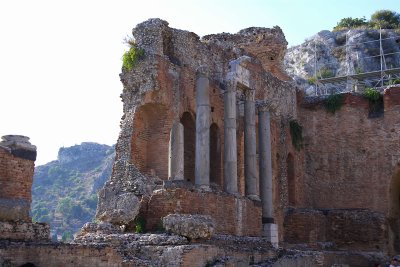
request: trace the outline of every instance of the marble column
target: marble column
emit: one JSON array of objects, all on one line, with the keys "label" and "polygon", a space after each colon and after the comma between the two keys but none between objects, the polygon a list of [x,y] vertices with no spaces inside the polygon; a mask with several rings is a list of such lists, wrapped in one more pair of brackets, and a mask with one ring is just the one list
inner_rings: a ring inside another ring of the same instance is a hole
[{"label": "marble column", "polygon": [[228,80],[227,84],[227,88],[224,94],[224,188],[226,192],[234,194],[238,192],[237,177],[237,151],[236,128],[236,82],[232,80]]},{"label": "marble column", "polygon": [[254,200],[260,200],[260,199],[257,193],[257,169],[256,146],[256,124],[255,111],[254,90],[246,89],[245,93],[244,112],[244,134],[245,166],[245,188],[246,196]]},{"label": "marble column", "polygon": [[175,122],[172,127],[170,134],[169,149],[169,163],[168,174],[169,180],[184,180],[184,129],[183,125],[179,122]]},{"label": "marble column", "polygon": [[195,170],[195,184],[200,186],[204,186],[208,187],[210,183],[210,121],[210,109],[209,88],[208,69],[204,66],[202,66],[197,69],[196,78],[196,137]]},{"label": "marble column", "polygon": [[270,121],[270,114],[266,107],[259,107],[259,163],[260,185],[260,192],[262,204],[262,212],[263,234],[265,236],[269,239],[274,246],[278,246],[278,231],[277,224],[274,223],[273,212],[272,181],[272,173],[271,150]]}]

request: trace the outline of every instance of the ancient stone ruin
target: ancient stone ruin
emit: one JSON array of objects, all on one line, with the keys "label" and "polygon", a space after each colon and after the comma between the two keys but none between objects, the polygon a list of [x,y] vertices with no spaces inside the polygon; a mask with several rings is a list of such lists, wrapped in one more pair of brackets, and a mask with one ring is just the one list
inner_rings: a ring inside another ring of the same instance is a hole
[{"label": "ancient stone ruin", "polygon": [[[355,92],[344,94],[344,106],[333,114],[325,111],[322,97],[305,97],[303,92],[297,89],[285,72],[282,62],[287,43],[280,28],[247,28],[235,34],[226,33],[199,37],[194,33],[170,28],[166,21],[151,18],[132,29],[136,47],[145,53],[132,70],[123,69],[120,77],[124,87],[121,95],[124,111],[112,175],[99,193],[96,223],[87,223],[72,244],[52,243],[41,236],[21,238],[0,235],[0,266],[18,266],[28,262],[39,266],[373,266],[390,255],[400,253],[400,87],[387,87],[383,93],[384,112],[381,116],[370,118],[368,114],[370,102]],[[29,220],[30,189],[35,151],[25,137],[16,138],[25,145],[10,142],[14,137],[6,137],[0,147],[0,181],[7,186],[0,188],[0,219],[16,225],[21,220]],[[14,173],[10,164],[21,166],[22,170]],[[21,208],[14,214],[7,209],[11,206]],[[43,232],[48,236],[48,228],[42,224]],[[6,229],[1,223],[0,233]],[[133,233],[139,229],[145,233]]]}]

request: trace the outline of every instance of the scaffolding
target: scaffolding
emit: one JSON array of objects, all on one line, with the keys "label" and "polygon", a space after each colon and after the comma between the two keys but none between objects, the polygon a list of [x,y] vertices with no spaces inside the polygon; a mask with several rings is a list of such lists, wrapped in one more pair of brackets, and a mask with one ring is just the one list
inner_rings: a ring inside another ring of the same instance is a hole
[{"label": "scaffolding", "polygon": [[[388,85],[393,84],[400,83],[400,36],[398,35],[385,38],[382,38],[382,29],[379,29],[379,39],[362,42],[354,42],[350,43],[348,37],[350,29],[345,35],[346,37],[345,44],[340,46],[336,46],[335,49],[345,48],[345,62],[346,66],[345,75],[331,75],[333,72],[323,76],[319,70],[323,69],[330,70],[327,66],[330,65],[340,65],[340,63],[329,63],[321,65],[318,65],[318,55],[317,42],[315,42],[314,49],[314,68],[315,90],[315,95],[324,95],[329,94],[327,87],[330,85],[337,87],[341,87],[340,92],[351,92],[349,91],[363,92],[366,86],[374,88],[381,91]],[[369,56],[359,57],[359,52],[356,50],[356,56],[357,66],[360,66],[359,62],[362,60],[374,59],[379,57],[380,65],[380,69],[363,71],[359,69],[355,69],[352,63],[352,57],[353,55],[351,49],[353,47],[361,47],[361,45],[376,43],[374,42],[379,42],[379,54]],[[398,44],[394,51],[386,51],[389,49],[384,49],[383,43],[391,40]],[[387,58],[391,56],[395,57],[399,55],[397,62],[391,63],[388,68],[387,63]]]}]

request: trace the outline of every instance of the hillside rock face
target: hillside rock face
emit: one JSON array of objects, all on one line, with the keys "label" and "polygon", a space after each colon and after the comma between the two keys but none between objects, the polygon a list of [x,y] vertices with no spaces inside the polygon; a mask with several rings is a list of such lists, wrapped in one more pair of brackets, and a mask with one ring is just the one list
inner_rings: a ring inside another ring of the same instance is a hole
[{"label": "hillside rock face", "polygon": [[76,145],[71,147],[60,148],[58,155],[58,160],[50,162],[44,165],[36,167],[32,189],[32,214],[35,221],[44,221],[50,223],[53,234],[64,235],[69,235],[75,233],[86,221],[92,221],[96,209],[97,201],[97,193],[111,174],[111,170],[115,155],[114,147],[90,142],[85,142],[80,145]]},{"label": "hillside rock face", "polygon": [[[284,59],[285,70],[296,82],[302,88],[309,94],[314,93],[314,87],[306,81],[317,74],[317,78],[327,78],[330,76],[343,76],[349,74],[357,74],[367,72],[377,71],[381,69],[380,50],[380,34],[379,30],[352,29],[354,30],[332,32],[324,30],[309,38],[302,44],[288,49]],[[382,48],[385,55],[384,68],[400,68],[400,49],[400,35],[393,30],[382,30]],[[379,81],[367,80],[367,86],[373,86]],[[333,88],[337,91],[344,90],[339,88]]]}]

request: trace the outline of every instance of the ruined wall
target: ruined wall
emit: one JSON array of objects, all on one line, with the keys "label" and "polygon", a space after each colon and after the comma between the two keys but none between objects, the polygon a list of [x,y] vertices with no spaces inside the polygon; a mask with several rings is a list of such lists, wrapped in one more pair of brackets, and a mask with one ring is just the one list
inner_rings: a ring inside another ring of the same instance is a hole
[{"label": "ruined wall", "polygon": [[197,190],[189,190],[181,188],[172,189],[158,190],[152,195],[147,204],[142,210],[142,214],[146,219],[146,229],[155,231],[159,227],[162,217],[172,213],[191,214],[200,214],[209,215],[215,220],[215,232],[218,234],[227,234],[241,236],[260,236],[262,227],[261,220],[261,204],[242,197],[236,197],[226,193],[218,192],[204,192]]},{"label": "ruined wall", "polygon": [[36,157],[36,147],[31,145],[28,137],[15,135],[2,136],[2,140],[0,143],[0,220],[19,220],[30,221],[29,213],[31,200],[31,188],[33,180],[34,164]]},{"label": "ruined wall", "polygon": [[0,266],[21,266],[28,263],[34,264],[34,266],[57,266],[61,267],[74,266],[81,267],[88,266],[111,267],[133,266],[137,266],[134,262],[128,263],[123,263],[121,256],[116,251],[111,248],[102,246],[93,246],[91,247],[74,244],[75,245],[61,244],[45,244],[21,243],[1,244],[0,242]]},{"label": "ruined wall", "polygon": [[304,193],[304,201],[298,204],[299,207],[330,208],[365,208],[387,214],[390,206],[389,200],[390,188],[396,166],[400,161],[400,125],[399,114],[400,110],[398,88],[390,88],[385,91],[384,100],[384,114],[379,118],[368,118],[368,101],[361,96],[346,94],[344,106],[334,114],[327,113],[319,102],[308,106],[302,106],[299,112],[299,122],[303,126],[304,142],[304,158],[298,156],[296,166],[300,173],[304,173],[303,180],[298,183]]},{"label": "ruined wall", "polygon": [[392,87],[384,91],[384,113],[380,116],[369,117],[369,101],[360,95],[348,93],[344,95],[344,105],[333,114],[325,111],[322,100],[314,98],[299,99],[298,119],[303,128],[304,146],[302,150],[293,152],[294,170],[294,189],[286,191],[295,195],[295,201],[291,206],[304,209],[286,210],[285,219],[285,240],[292,243],[302,243],[331,242],[337,247],[369,250],[380,249],[394,253],[400,250],[400,239],[397,233],[399,229],[400,197],[400,119],[400,88]]},{"label": "ruined wall", "polygon": [[387,251],[387,244],[388,234],[386,225],[385,216],[380,213],[361,209],[339,210],[297,209],[289,209],[286,214],[284,224],[285,228],[285,242],[297,244],[301,243],[306,244],[318,249],[326,249],[335,250],[339,248],[348,250]]},{"label": "ruined wall", "polygon": [[[215,129],[213,137],[218,138],[218,142],[211,142],[217,149],[212,149],[216,154],[211,156],[219,162],[211,165],[212,182],[222,188],[223,182],[224,110],[223,99],[227,84],[226,77],[229,70],[229,62],[243,56],[248,56],[252,59],[240,66],[250,74],[257,100],[262,101],[268,99],[271,109],[276,134],[274,146],[274,155],[279,150],[287,150],[286,143],[282,138],[282,130],[286,131],[288,118],[296,115],[296,99],[294,86],[283,80],[287,78],[281,68],[283,55],[287,44],[281,30],[277,27],[273,29],[251,28],[243,30],[236,34],[222,34],[206,36],[201,40],[195,33],[169,28],[167,22],[157,19],[151,19],[136,26],[133,31],[137,47],[144,50],[145,56],[131,71],[124,70],[120,76],[124,88],[121,96],[123,103],[124,115],[121,121],[121,130],[116,147],[116,157],[111,178],[104,187],[111,188],[117,195],[126,192],[133,192],[139,196],[150,195],[154,188],[168,178],[168,146],[170,130],[174,122],[179,121],[185,126],[185,140],[193,145],[185,144],[185,180],[193,182],[194,156],[194,146],[195,134],[193,130],[196,117],[195,93],[196,69],[202,65],[208,68],[210,84],[211,124]],[[243,154],[243,115],[240,97],[243,92],[238,92],[238,162],[238,183],[242,196],[244,193]],[[282,172],[276,171],[286,159],[285,153],[279,152],[280,158],[274,162],[274,180],[280,184]],[[100,194],[99,206],[107,206],[107,194]],[[275,199],[280,199],[281,189],[274,191]]]}]

